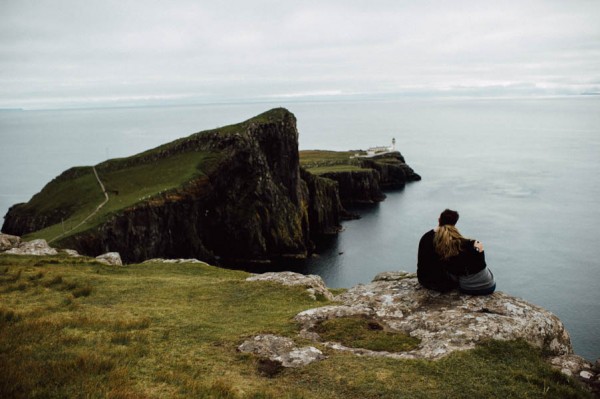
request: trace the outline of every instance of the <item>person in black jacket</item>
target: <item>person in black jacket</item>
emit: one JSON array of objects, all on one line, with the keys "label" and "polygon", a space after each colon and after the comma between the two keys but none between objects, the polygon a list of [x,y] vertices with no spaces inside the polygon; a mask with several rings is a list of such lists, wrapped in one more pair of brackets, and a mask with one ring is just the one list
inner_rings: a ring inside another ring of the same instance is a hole
[{"label": "person in black jacket", "polygon": [[459,217],[458,212],[447,209],[440,214],[438,221],[438,227],[429,231],[422,236],[419,243],[418,251],[417,274],[419,283],[426,288],[442,292],[446,292],[458,287],[457,279],[450,275],[446,269],[445,264],[435,250],[434,243],[434,236],[439,227],[447,225],[455,225]]},{"label": "person in black jacket", "polygon": [[455,226],[459,218],[459,213],[453,210],[445,209],[438,218],[439,226],[424,234],[419,243],[417,273],[420,284],[429,289],[444,292],[457,288],[463,293],[471,295],[488,295],[495,291],[496,285],[493,274],[487,267],[482,243],[476,240],[471,240],[463,237]]}]

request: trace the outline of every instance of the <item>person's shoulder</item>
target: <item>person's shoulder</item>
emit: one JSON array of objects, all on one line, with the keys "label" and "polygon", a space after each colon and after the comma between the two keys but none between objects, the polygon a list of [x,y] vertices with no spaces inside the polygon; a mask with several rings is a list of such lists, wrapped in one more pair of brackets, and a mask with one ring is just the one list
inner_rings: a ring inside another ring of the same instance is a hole
[{"label": "person's shoulder", "polygon": [[435,232],[434,231],[433,229],[428,231],[421,237],[421,241],[422,240],[428,239],[428,237],[433,237]]}]

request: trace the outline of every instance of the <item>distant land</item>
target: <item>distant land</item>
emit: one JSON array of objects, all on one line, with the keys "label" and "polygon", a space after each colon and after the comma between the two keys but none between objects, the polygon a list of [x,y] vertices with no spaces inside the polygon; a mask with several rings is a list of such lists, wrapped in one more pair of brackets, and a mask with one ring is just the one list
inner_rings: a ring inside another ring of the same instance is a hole
[{"label": "distant land", "polygon": [[399,152],[393,151],[369,158],[351,158],[356,152],[298,151],[298,134],[295,116],[286,109],[276,108],[241,123],[194,134],[130,157],[110,160],[91,167],[73,167],[51,181],[27,203],[11,206],[1,231],[31,239],[42,238],[61,248],[72,248],[91,256],[113,251],[119,252],[125,262],[138,262],[153,258],[196,258],[216,264],[257,263],[262,264],[285,258],[303,259],[312,254],[317,241],[326,235],[337,234],[342,219],[352,217],[345,209],[347,204],[382,201],[385,197],[382,190],[401,187],[408,182],[421,179],[407,164]]}]

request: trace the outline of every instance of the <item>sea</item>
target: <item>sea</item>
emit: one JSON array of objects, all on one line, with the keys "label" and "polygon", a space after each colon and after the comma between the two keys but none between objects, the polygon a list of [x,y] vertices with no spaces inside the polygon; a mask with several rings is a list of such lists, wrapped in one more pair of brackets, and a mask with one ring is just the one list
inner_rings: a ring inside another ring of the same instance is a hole
[{"label": "sea", "polygon": [[320,246],[319,255],[292,269],[320,275],[330,287],[346,287],[369,282],[378,272],[394,270],[416,271],[417,243],[423,234],[434,226],[441,211],[449,207],[461,213],[457,228],[465,235],[483,241],[488,265],[495,275],[498,289],[548,309],[561,319],[570,333],[575,352],[592,361],[600,357],[600,215],[600,96],[571,96],[550,98],[436,98],[346,99],[264,102],[120,108],[0,111],[0,214],[4,215],[12,204],[27,201],[48,182],[69,167],[96,164],[107,159],[128,156],[193,133],[242,121],[275,107],[286,107],[298,117],[299,149],[352,150],[391,144],[393,138],[407,162],[423,179],[419,182],[409,183],[402,189],[388,192],[385,202],[353,209],[362,218],[343,223],[343,232]]}]

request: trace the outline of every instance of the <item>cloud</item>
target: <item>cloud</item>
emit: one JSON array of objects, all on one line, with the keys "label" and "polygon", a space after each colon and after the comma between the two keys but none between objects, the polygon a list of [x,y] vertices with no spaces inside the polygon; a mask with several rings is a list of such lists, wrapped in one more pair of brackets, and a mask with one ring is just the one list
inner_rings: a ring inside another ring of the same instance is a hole
[{"label": "cloud", "polygon": [[100,2],[4,0],[0,6],[0,107],[26,106],[38,107],[91,101],[109,103],[119,98],[190,99],[237,99],[258,98],[274,94],[295,96],[299,93],[391,93],[417,89],[433,91],[459,87],[503,86],[507,89],[521,85],[574,93],[597,88],[600,80],[600,3],[595,1],[509,1],[498,3],[471,1],[379,1],[373,2],[353,1],[309,0],[300,2],[252,1],[199,2],[195,1],[104,1]]}]

